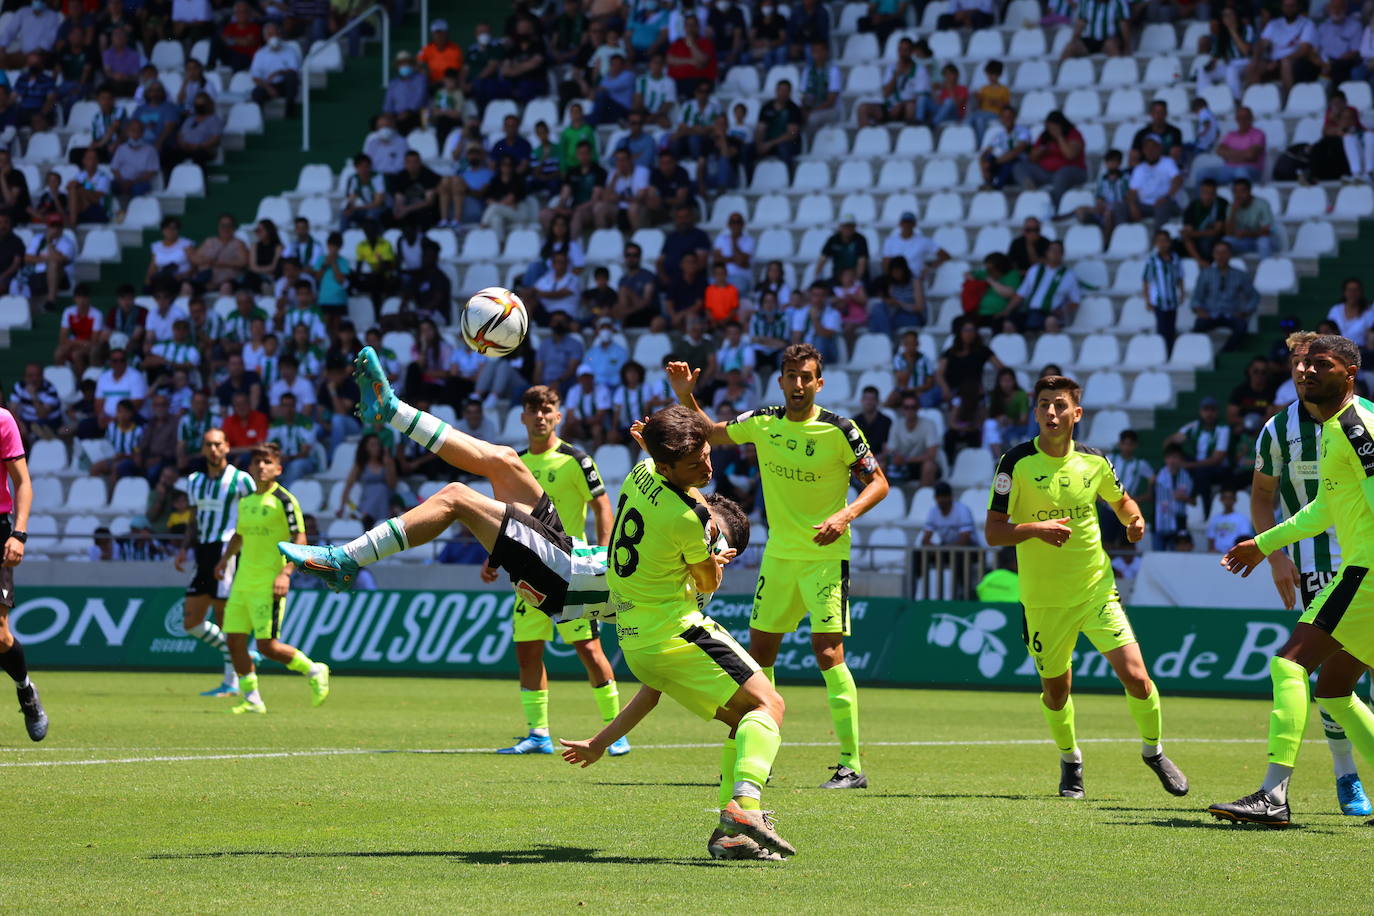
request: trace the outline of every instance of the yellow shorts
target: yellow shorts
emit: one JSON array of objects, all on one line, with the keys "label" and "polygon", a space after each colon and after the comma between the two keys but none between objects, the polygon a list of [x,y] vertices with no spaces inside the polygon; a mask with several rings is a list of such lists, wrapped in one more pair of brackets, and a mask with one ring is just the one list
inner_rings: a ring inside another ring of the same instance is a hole
[{"label": "yellow shorts", "polygon": [[1071,668],[1072,655],[1080,633],[1086,635],[1095,648],[1103,654],[1137,641],[1116,590],[1112,588],[1111,593],[1080,605],[1067,607],[1023,608],[1023,639],[1041,677],[1052,678],[1063,674]]},{"label": "yellow shorts", "polygon": [[518,642],[541,641],[553,641],[555,628],[565,643],[571,644],[596,638],[598,634],[598,626],[596,621],[582,618],[555,624],[552,618],[539,609],[530,607],[522,600],[517,598],[513,610],[512,629],[513,641]]},{"label": "yellow shorts", "polygon": [[726,705],[744,682],[761,669],[757,663],[724,628],[708,617],[703,623],[665,641],[637,647],[623,647],[625,660],[634,676],[643,684],[669,696],[693,713],[706,720],[714,718],[718,709]]},{"label": "yellow shorts", "polygon": [[1300,618],[1300,622],[1311,624],[1328,633],[1339,642],[1344,650],[1367,665],[1374,665],[1374,582],[1368,579],[1369,568],[1342,565],[1333,578],[1316,596]]},{"label": "yellow shorts", "polygon": [[760,567],[750,622],[750,628],[771,633],[791,633],[809,614],[811,633],[850,635],[851,628],[849,601],[849,561],[837,559],[805,560],[772,558],[765,552]]},{"label": "yellow shorts", "polygon": [[225,606],[223,630],[227,633],[251,634],[257,639],[279,639],[286,609],[286,598],[274,598],[271,585],[244,583],[244,587],[236,580]]}]

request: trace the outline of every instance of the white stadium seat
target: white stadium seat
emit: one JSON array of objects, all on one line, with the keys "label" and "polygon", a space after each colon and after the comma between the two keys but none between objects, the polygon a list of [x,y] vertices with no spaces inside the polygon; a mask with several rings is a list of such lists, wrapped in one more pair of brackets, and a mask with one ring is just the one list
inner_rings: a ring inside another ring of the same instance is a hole
[{"label": "white stadium seat", "polygon": [[1116,335],[1108,333],[1089,334],[1084,339],[1075,365],[1081,370],[1090,369],[1106,369],[1120,365],[1120,354],[1119,339]]},{"label": "white stadium seat", "polygon": [[994,472],[994,463],[990,452],[981,448],[965,448],[956,455],[954,465],[948,478],[949,485],[955,488],[986,487]]},{"label": "white stadium seat", "polygon": [[1130,338],[1121,365],[1122,369],[1135,370],[1154,369],[1164,365],[1167,358],[1165,341],[1160,335],[1152,333],[1138,333]]},{"label": "white stadium seat", "polygon": [[1133,381],[1129,397],[1126,402],[1129,407],[1151,409],[1168,406],[1173,400],[1174,395],[1171,376],[1167,372],[1155,371],[1146,371],[1138,374]]},{"label": "white stadium seat", "polygon": [[1125,385],[1122,375],[1117,371],[1103,370],[1092,373],[1084,384],[1082,405],[1086,408],[1101,408],[1118,406],[1125,401]]}]

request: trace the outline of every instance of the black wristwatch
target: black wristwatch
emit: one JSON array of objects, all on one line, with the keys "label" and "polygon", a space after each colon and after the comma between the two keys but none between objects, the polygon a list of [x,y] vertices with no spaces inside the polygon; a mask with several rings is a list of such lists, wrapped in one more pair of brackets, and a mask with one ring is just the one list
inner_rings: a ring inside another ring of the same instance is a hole
[{"label": "black wristwatch", "polygon": [[28,533],[25,531],[12,531],[10,534],[11,537],[17,540],[22,544],[26,544],[28,537]]}]

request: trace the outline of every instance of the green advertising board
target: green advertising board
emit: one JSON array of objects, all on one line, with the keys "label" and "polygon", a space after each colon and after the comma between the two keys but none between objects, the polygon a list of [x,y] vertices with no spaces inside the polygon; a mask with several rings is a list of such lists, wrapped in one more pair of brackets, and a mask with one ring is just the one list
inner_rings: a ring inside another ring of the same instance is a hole
[{"label": "green advertising board", "polygon": [[[291,593],[281,638],[339,671],[452,675],[511,674],[516,670],[511,638],[512,596],[498,591],[386,591],[340,593],[301,591]],[[859,598],[852,601],[853,636],[846,640],[846,661],[862,682],[911,685],[1031,687],[1036,683],[1035,671],[1021,641],[1020,606],[971,602],[911,602],[889,598]],[[28,588],[9,620],[35,667],[126,669],[215,669],[219,655],[182,631],[182,594],[179,589],[87,588]],[[1269,693],[1268,657],[1283,643],[1296,616],[1284,612],[1145,607],[1129,611],[1153,677],[1165,691],[1263,696]],[[786,635],[775,669],[780,679],[816,681],[808,630]],[[749,596],[718,596],[708,612],[746,645],[752,600]],[[1075,685],[1119,689],[1109,665],[1081,639],[1075,663]],[[547,666],[554,675],[582,676],[583,670],[571,647],[557,641],[549,647]],[[608,626],[602,638],[618,672],[628,674]]]}]

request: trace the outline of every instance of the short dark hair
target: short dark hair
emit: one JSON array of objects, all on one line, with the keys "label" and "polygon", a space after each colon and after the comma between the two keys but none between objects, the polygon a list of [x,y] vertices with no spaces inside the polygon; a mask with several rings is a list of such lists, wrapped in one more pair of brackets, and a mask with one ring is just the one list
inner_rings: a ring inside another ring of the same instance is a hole
[{"label": "short dark hair", "polygon": [[1318,352],[1326,352],[1346,365],[1357,369],[1361,367],[1361,355],[1358,346],[1348,338],[1341,335],[1330,334],[1319,336],[1308,345],[1308,355]]},{"label": "short dark hair", "polygon": [[1115,159],[1119,160],[1123,158],[1123,155],[1121,151],[1113,148],[1106,151],[1104,155],[1104,160]]},{"label": "short dark hair", "polygon": [[277,464],[281,464],[281,448],[275,440],[262,443],[254,447],[250,454],[250,460],[256,460],[260,458],[264,458],[272,461]]},{"label": "short dark hair", "polygon": [[869,385],[863,388],[860,395],[867,395],[871,393],[875,398],[880,396],[877,386]]},{"label": "short dark hair", "polygon": [[1138,443],[1139,439],[1138,433],[1133,429],[1123,429],[1119,435],[1119,441],[1129,441]]},{"label": "short dark hair", "polygon": [[713,510],[722,529],[729,546],[739,552],[746,549],[750,540],[750,524],[746,515],[734,501],[718,493],[711,493],[706,498],[707,505]]},{"label": "short dark hair", "polygon": [[547,405],[558,409],[561,405],[561,397],[557,389],[549,386],[538,385],[528,388],[521,397],[522,407],[527,410],[533,410]]},{"label": "short dark hair", "polygon": [[812,345],[808,343],[792,344],[785,348],[782,354],[779,366],[784,372],[789,363],[803,363],[809,360],[814,360],[817,368],[817,376],[821,377],[823,373],[823,359],[819,351]]},{"label": "short dark hair", "polygon": [[1241,177],[1242,178],[1236,178],[1232,183],[1233,187],[1242,186],[1242,185],[1248,190],[1252,190],[1252,183],[1250,179]]},{"label": "short dark hair", "polygon": [[985,72],[1000,76],[1003,72],[1003,65],[1001,61],[995,59],[989,61],[984,68]]},{"label": "short dark hair", "polygon": [[1186,453],[1180,444],[1176,442],[1167,444],[1164,448],[1163,453],[1165,458],[1175,454],[1182,458]]},{"label": "short dark hair", "polygon": [[1200,182],[1200,186],[1207,186],[1211,187],[1215,189],[1217,186],[1216,180],[1210,177],[1206,177]]},{"label": "short dark hair", "polygon": [[644,426],[642,434],[646,448],[656,465],[663,466],[671,465],[700,451],[706,444],[712,432],[712,424],[700,413],[682,405],[673,405],[656,412]]},{"label": "short dark hair", "polygon": [[1075,405],[1081,404],[1082,389],[1080,384],[1071,378],[1060,375],[1047,375],[1037,380],[1033,389],[1033,401],[1037,401],[1041,392],[1045,390],[1066,392]]},{"label": "short dark hair", "polygon": [[952,497],[953,493],[951,485],[945,481],[939,481],[934,485],[935,497],[949,496]]}]

